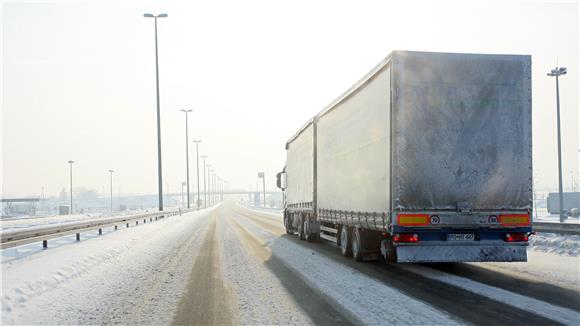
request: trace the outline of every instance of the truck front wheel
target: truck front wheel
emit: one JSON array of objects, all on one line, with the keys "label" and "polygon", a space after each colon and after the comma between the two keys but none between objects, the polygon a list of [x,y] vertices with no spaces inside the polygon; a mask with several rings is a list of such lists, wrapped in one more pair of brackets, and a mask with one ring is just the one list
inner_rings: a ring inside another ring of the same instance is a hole
[{"label": "truck front wheel", "polygon": [[347,226],[342,226],[341,229],[340,238],[340,242],[341,252],[343,256],[348,257],[352,256],[352,246],[351,242],[352,242],[351,236],[352,234],[350,228]]}]

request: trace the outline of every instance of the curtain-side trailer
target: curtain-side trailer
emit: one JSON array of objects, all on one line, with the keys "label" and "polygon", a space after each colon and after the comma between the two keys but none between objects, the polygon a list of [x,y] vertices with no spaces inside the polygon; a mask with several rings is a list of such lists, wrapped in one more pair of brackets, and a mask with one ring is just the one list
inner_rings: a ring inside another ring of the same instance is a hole
[{"label": "curtain-side trailer", "polygon": [[287,161],[284,170],[278,174],[278,184],[285,192],[284,223],[288,234],[297,232],[301,239],[311,241],[322,238],[336,242],[344,255],[360,260],[381,253],[389,262],[527,261],[526,248],[531,231],[532,189],[531,80],[531,57],[526,55],[497,55],[394,51],[362,79],[310,120],[286,143]]}]

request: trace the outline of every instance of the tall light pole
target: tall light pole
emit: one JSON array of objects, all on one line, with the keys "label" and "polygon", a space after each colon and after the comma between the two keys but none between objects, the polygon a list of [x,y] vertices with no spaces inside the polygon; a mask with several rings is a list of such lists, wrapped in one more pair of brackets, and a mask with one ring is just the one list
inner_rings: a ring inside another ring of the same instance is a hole
[{"label": "tall light pole", "polygon": [[187,110],[180,110],[185,113],[186,119],[186,126],[185,124],[186,131],[186,160],[187,188],[187,207],[189,210],[190,206],[190,197],[189,176],[189,162],[188,147],[189,143],[188,136],[188,113],[193,111],[191,109]]},{"label": "tall light pole", "polygon": [[113,174],[114,170],[110,169],[109,171],[110,175],[110,208],[111,216],[113,213]]},{"label": "tall light pole", "polygon": [[213,170],[209,169],[211,168],[211,165],[208,164],[207,166],[208,170],[208,197],[209,205],[211,206],[213,202],[212,193],[213,190],[212,177],[211,173],[212,175]]},{"label": "tall light pole", "polygon": [[196,145],[196,158],[197,178],[197,205],[196,205],[199,210],[200,204],[200,189],[199,170],[199,150],[198,146],[201,141],[202,140],[193,140],[193,141]]},{"label": "tall light pole", "polygon": [[265,177],[264,172],[259,172],[258,174],[258,178],[262,178],[263,180],[263,197],[264,201],[263,206],[265,209],[266,205],[266,199],[265,182]]},{"label": "tall light pole", "polygon": [[204,197],[204,208],[207,207],[207,196],[206,177],[206,158],[209,156],[205,155],[203,156],[201,156],[203,160],[203,173]]},{"label": "tall light pole", "polygon": [[559,76],[567,74],[566,67],[557,67],[551,70],[547,75],[552,77],[556,77],[556,91],[557,113],[557,125],[558,159],[559,187],[559,204],[560,222],[565,222],[566,218],[564,214],[563,197],[562,167],[561,152],[561,139],[560,116],[560,111],[559,88]]},{"label": "tall light pole", "polygon": [[73,213],[73,163],[75,163],[75,161],[71,160],[68,161],[70,168],[70,206],[70,210],[69,214],[72,215]]},{"label": "tall light pole", "polygon": [[158,168],[158,185],[159,207],[159,211],[163,211],[163,201],[162,178],[162,167],[161,144],[160,107],[159,79],[158,52],[158,47],[157,24],[157,18],[165,18],[169,16],[165,13],[159,14],[156,16],[145,12],[144,17],[149,18],[154,18],[155,25],[155,53],[156,75],[156,83],[157,105],[157,126]]}]

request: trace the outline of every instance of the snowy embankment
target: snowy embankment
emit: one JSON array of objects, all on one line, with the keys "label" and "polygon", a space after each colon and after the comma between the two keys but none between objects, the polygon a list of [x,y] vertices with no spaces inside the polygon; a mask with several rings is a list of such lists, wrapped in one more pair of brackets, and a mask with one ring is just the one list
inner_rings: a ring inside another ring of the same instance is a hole
[{"label": "snowy embankment", "polygon": [[172,312],[181,295],[190,273],[190,264],[182,264],[193,259],[199,249],[207,224],[207,214],[214,209],[210,209],[173,217],[152,223],[115,231],[108,230],[103,236],[56,248],[2,263],[2,324],[112,324],[116,323],[133,324],[167,324],[171,322]]},{"label": "snowy embankment", "polygon": [[551,233],[546,233],[542,232],[531,236],[529,241],[530,245],[530,249],[543,252],[553,253],[575,257],[579,256],[580,252],[580,235],[562,235]]}]

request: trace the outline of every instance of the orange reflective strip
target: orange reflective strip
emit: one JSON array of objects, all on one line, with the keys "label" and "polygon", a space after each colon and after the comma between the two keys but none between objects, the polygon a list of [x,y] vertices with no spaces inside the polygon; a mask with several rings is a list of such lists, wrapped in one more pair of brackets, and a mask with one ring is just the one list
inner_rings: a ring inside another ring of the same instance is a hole
[{"label": "orange reflective strip", "polygon": [[501,225],[514,226],[526,226],[530,225],[530,221],[529,214],[501,214],[499,217],[499,221]]},{"label": "orange reflective strip", "polygon": [[429,215],[427,214],[398,214],[397,218],[398,224],[398,225],[413,226],[422,226],[429,225]]}]

